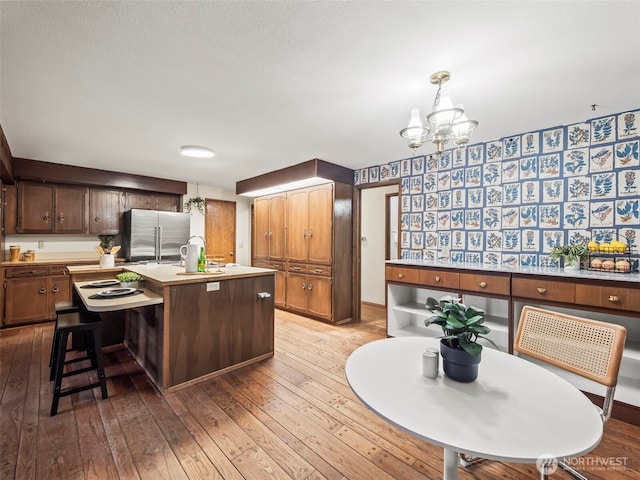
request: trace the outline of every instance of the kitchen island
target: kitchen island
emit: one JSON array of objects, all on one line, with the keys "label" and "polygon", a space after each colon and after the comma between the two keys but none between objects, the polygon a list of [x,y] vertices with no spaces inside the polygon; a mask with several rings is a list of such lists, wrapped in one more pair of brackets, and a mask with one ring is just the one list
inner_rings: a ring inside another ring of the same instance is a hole
[{"label": "kitchen island", "polygon": [[126,309],[124,343],[161,392],[170,392],[180,388],[273,356],[274,348],[274,270],[239,266],[224,268],[223,272],[184,274],[184,268],[172,265],[159,264],[129,265],[123,269],[139,273],[143,278],[144,290],[162,296],[162,303]]}]

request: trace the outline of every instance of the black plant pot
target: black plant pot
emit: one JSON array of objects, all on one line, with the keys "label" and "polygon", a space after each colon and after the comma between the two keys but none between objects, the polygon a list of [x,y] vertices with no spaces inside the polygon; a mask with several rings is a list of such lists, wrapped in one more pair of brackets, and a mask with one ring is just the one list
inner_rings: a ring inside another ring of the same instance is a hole
[{"label": "black plant pot", "polygon": [[[441,340],[440,345],[440,349],[443,360],[443,367],[445,375],[454,380],[466,383],[476,381],[478,374],[478,369],[481,359],[481,353],[477,355],[472,355],[463,350],[449,346],[448,340]],[[454,339],[455,345],[457,345],[457,340]]]}]

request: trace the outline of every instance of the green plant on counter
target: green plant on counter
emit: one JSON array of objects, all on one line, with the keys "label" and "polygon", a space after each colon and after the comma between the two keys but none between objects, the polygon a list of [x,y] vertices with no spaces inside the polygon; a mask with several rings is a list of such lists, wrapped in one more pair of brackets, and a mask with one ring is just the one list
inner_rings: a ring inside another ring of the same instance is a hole
[{"label": "green plant on counter", "polygon": [[446,295],[438,301],[431,297],[427,299],[425,307],[435,316],[425,321],[425,325],[434,324],[440,325],[444,334],[442,339],[447,341],[450,347],[465,351],[471,355],[478,355],[482,350],[483,346],[477,342],[478,338],[483,338],[498,348],[492,340],[484,336],[490,332],[490,328],[484,325],[484,312],[474,307],[466,307],[458,298]]},{"label": "green plant on counter", "polygon": [[191,198],[186,202],[184,204],[184,208],[186,212],[191,213],[192,208],[196,208],[201,214],[204,214],[205,199],[199,196]]},{"label": "green plant on counter", "polygon": [[114,236],[112,235],[98,235],[98,239],[100,240],[100,247],[103,249],[104,253],[110,253],[110,251],[113,246],[113,242]]},{"label": "green plant on counter", "polygon": [[581,261],[589,257],[589,250],[586,244],[580,243],[571,244],[562,246],[557,246],[552,249],[550,253],[550,257],[555,259],[564,258],[565,266],[571,266],[577,263],[579,264]]},{"label": "green plant on counter", "polygon": [[119,282],[124,283],[139,281],[143,278],[138,274],[134,272],[121,272],[116,275],[116,278]]}]

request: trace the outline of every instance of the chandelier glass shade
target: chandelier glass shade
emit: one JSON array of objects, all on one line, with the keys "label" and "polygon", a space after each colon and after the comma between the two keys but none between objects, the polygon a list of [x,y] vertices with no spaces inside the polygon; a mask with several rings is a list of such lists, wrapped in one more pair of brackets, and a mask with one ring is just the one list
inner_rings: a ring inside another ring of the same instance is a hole
[{"label": "chandelier glass shade", "polygon": [[431,83],[438,86],[431,113],[426,116],[427,124],[422,122],[418,108],[412,109],[410,121],[408,127],[400,131],[400,135],[408,141],[408,146],[414,150],[420,147],[427,141],[431,140],[436,148],[436,154],[444,153],[444,146],[451,140],[459,147],[463,148],[469,141],[479,122],[467,119],[462,105],[453,106],[449,97],[442,95],[442,85],[450,79],[450,73],[446,71],[441,71],[433,74],[430,79]]}]

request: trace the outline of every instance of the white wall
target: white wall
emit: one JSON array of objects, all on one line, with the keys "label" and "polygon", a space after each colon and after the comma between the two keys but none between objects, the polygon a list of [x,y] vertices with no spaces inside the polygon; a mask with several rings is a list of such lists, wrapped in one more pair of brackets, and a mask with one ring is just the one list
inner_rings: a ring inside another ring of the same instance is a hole
[{"label": "white wall", "polygon": [[[232,192],[215,187],[211,187],[200,185],[188,184],[187,193],[184,197],[184,201],[199,194],[203,198],[218,200],[232,201],[236,202],[236,262],[241,265],[251,265],[251,206],[254,200],[249,197],[239,196]],[[191,235],[196,235],[205,236],[205,216],[194,209],[191,216]]]},{"label": "white wall", "polygon": [[[37,235],[7,235],[4,240],[7,250],[9,245],[19,245],[22,252],[29,250],[36,250],[36,260],[47,258],[91,258],[95,256],[96,262],[98,258],[94,251],[94,247],[100,243],[96,235]],[[239,196],[233,192],[214,187],[192,184],[188,184],[187,193],[183,198],[183,203],[189,198],[196,195],[196,189],[201,197],[236,202],[236,262],[242,265],[250,265],[251,211],[252,198]],[[204,222],[204,216],[194,209],[191,216],[191,235],[205,235]],[[39,241],[43,241],[43,248],[39,248]],[[119,237],[115,237],[115,244],[119,243]]]},{"label": "white wall", "polygon": [[398,192],[398,185],[380,187],[361,190],[361,301],[381,305],[385,305],[385,198],[386,194]]}]

